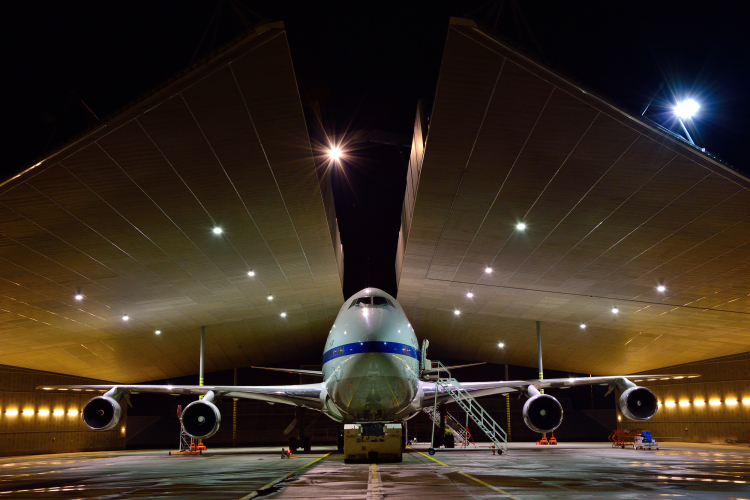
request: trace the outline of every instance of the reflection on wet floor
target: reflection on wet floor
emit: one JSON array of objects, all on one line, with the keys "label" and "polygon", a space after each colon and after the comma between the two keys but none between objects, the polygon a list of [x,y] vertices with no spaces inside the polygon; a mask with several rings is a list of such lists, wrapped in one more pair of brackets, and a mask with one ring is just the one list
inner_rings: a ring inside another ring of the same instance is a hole
[{"label": "reflection on wet floor", "polygon": [[[750,500],[750,448],[726,445],[691,445],[679,443],[665,446],[659,451],[641,451],[613,449],[607,444],[568,444],[543,448],[528,444],[513,444],[508,455],[496,456],[487,451],[453,451],[436,453],[434,462],[428,455],[411,450],[400,464],[344,464],[342,455],[334,453],[302,470],[292,479],[264,492],[262,499],[333,499],[520,498],[524,499],[577,498],[639,498],[678,497],[690,499],[736,498]],[[281,459],[276,447],[211,450],[201,456],[172,456],[156,451],[71,454],[0,458],[0,499],[91,499],[95,498],[182,499],[238,499],[320,457],[331,449],[287,460]]]}]

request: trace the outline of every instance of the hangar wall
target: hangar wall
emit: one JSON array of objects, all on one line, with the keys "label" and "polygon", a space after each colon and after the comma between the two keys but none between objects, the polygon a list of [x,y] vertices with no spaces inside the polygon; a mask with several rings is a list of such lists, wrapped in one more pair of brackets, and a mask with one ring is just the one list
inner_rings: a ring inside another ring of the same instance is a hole
[{"label": "hangar wall", "polygon": [[750,352],[651,371],[650,373],[670,373],[701,374],[700,378],[686,379],[675,381],[644,381],[643,385],[649,387],[656,395],[661,405],[656,415],[648,422],[633,422],[618,414],[620,428],[638,428],[651,431],[656,440],[712,443],[737,442],[747,442],[750,435]]},{"label": "hangar wall", "polygon": [[91,432],[82,421],[80,413],[85,404],[95,393],[82,391],[66,393],[37,390],[36,386],[64,384],[95,384],[104,382],[83,378],[0,365],[0,456],[124,449],[127,424],[127,407],[123,405],[123,416],[120,424],[113,430],[102,432]]}]

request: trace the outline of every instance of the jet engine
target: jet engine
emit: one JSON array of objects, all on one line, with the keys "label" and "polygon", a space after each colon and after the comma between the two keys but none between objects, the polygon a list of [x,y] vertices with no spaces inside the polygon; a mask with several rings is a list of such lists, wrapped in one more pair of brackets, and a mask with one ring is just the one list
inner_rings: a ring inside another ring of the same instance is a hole
[{"label": "jet engine", "polygon": [[631,383],[632,386],[624,390],[619,398],[618,405],[621,413],[628,418],[634,420],[646,420],[651,418],[656,412],[658,408],[658,402],[656,397],[651,390],[645,387],[636,386]]},{"label": "jet engine", "polygon": [[528,390],[530,396],[524,405],[522,412],[525,424],[533,431],[541,433],[550,432],[556,429],[562,423],[563,415],[563,409],[557,399],[549,395],[539,393],[533,386],[529,387],[534,391]]},{"label": "jet engine", "polygon": [[103,431],[108,430],[116,426],[121,418],[122,410],[117,400],[110,397],[110,393],[93,398],[84,407],[82,413],[82,417],[85,424],[91,429]]},{"label": "jet engine", "polygon": [[182,426],[186,433],[195,438],[204,439],[211,437],[219,430],[221,419],[221,415],[219,410],[213,403],[214,396],[213,392],[209,392],[202,400],[195,401],[191,403],[182,411],[181,418]]}]

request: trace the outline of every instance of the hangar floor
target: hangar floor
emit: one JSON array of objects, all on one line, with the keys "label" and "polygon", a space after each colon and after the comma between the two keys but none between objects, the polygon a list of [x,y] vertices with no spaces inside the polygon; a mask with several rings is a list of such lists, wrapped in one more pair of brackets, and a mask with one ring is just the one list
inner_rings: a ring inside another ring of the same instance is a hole
[{"label": "hangar floor", "polygon": [[547,448],[526,444],[513,444],[509,454],[498,458],[485,451],[450,451],[437,453],[434,460],[414,450],[405,455],[402,464],[344,464],[341,455],[332,452],[320,460],[330,449],[288,460],[280,459],[279,448],[247,448],[211,450],[200,456],[169,456],[163,451],[141,451],[67,454],[0,458],[0,498],[69,499],[116,498],[161,499],[239,499],[304,466],[292,480],[262,491],[260,498],[315,499],[520,498],[525,499],[560,498],[652,498],[661,497],[750,499],[750,447],[737,445],[693,445],[668,443],[658,452],[613,449],[607,444],[565,444]]}]

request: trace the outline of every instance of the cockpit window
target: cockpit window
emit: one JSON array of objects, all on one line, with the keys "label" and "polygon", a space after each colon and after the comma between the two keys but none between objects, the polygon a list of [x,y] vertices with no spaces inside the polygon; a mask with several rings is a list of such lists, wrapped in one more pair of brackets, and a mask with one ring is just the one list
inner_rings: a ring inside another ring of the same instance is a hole
[{"label": "cockpit window", "polygon": [[371,305],[378,306],[384,306],[389,305],[392,307],[394,307],[391,301],[384,297],[375,296],[375,297],[368,296],[366,297],[360,297],[352,301],[349,308],[356,306],[367,306]]}]

